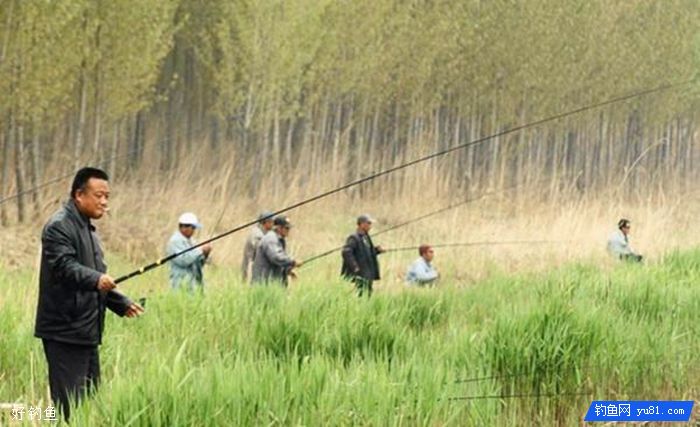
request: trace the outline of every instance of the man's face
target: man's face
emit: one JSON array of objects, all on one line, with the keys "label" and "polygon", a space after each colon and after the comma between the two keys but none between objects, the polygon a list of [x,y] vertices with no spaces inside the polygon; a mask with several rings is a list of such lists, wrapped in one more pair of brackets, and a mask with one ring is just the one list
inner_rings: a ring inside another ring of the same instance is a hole
[{"label": "man's face", "polygon": [[84,189],[76,191],[75,196],[75,201],[79,211],[84,215],[91,219],[100,219],[108,210],[108,206],[110,191],[108,181],[97,178],[90,178],[86,184]]},{"label": "man's face", "polygon": [[621,229],[624,235],[628,235],[629,234],[631,229],[631,225],[625,225],[627,226],[623,226]]},{"label": "man's face", "polygon": [[279,233],[281,237],[285,238],[289,236],[290,231],[290,227],[280,226],[278,226]]},{"label": "man's face", "polygon": [[273,227],[273,221],[272,219],[268,219],[270,220],[263,221],[261,225],[263,230],[266,231],[268,231],[272,229]]},{"label": "man's face", "polygon": [[434,250],[431,248],[424,252],[423,257],[427,262],[431,262],[433,260],[434,256]]},{"label": "man's face", "polygon": [[372,223],[370,222],[363,222],[358,225],[359,229],[363,231],[365,233],[369,233],[372,227]]},{"label": "man's face", "polygon": [[181,234],[187,238],[191,238],[193,235],[195,231],[195,227],[191,225],[180,225],[180,230]]}]

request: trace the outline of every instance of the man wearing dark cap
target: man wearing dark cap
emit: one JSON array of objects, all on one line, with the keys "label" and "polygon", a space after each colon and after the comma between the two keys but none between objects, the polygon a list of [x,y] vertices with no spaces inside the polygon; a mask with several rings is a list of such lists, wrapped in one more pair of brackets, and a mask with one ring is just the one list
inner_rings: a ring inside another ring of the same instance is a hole
[{"label": "man wearing dark cap", "polygon": [[245,283],[248,279],[249,269],[254,260],[256,248],[263,237],[272,229],[274,218],[272,212],[264,211],[258,216],[258,224],[252,228],[250,234],[246,240],[243,253],[242,270],[242,276]]},{"label": "man wearing dark cap", "polygon": [[277,282],[286,288],[288,285],[288,276],[295,274],[291,271],[296,267],[300,267],[302,263],[294,260],[286,253],[286,240],[292,226],[287,217],[283,216],[279,216],[274,219],[273,223],[274,229],[263,236],[256,249],[253,265],[252,276],[252,284],[268,284],[271,282]]},{"label": "man wearing dark cap", "polygon": [[626,261],[641,262],[643,257],[640,255],[635,253],[632,249],[629,242],[629,235],[631,228],[631,221],[623,218],[618,222],[616,230],[609,237],[607,246],[608,248],[608,252],[616,258]]},{"label": "man wearing dark cap", "polygon": [[342,251],[343,264],[342,265],[341,275],[345,278],[353,282],[360,297],[366,292],[368,297],[371,297],[373,281],[380,279],[380,271],[377,256],[384,251],[379,245],[375,247],[369,235],[374,220],[368,214],[362,214],[357,219],[357,230],[347,238]]},{"label": "man wearing dark cap", "polygon": [[115,290],[116,286],[114,279],[106,274],[107,267],[104,262],[102,249],[91,220],[98,220],[107,212],[110,192],[107,173],[96,168],[83,168],[77,172],[72,185],[69,201],[56,213],[52,216],[43,228],[38,306],[36,315],[35,336],[42,339],[44,351],[47,360],[51,398],[68,421],[69,417],[69,401],[78,401],[88,392],[94,392],[99,385],[100,371],[98,347],[101,343],[104,328],[106,307],[120,316],[135,317],[143,313],[143,308]]}]

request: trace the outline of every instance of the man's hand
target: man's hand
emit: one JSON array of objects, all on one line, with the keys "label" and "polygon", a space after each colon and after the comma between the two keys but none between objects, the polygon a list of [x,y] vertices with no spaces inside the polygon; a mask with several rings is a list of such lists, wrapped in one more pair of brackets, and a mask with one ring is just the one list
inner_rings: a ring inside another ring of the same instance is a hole
[{"label": "man's hand", "polygon": [[302,266],[303,264],[303,262],[301,261],[294,261],[293,268],[298,268]]},{"label": "man's hand", "polygon": [[104,274],[102,275],[101,275],[98,281],[96,286],[97,290],[103,292],[107,292],[112,290],[116,288],[116,283],[115,283],[113,278],[108,275]]},{"label": "man's hand", "polygon": [[378,254],[384,253],[386,251],[381,247],[383,246],[375,246],[375,249]]},{"label": "man's hand", "polygon": [[127,309],[125,316],[128,318],[134,318],[139,316],[144,313],[144,309],[140,304],[133,302],[132,302]]},{"label": "man's hand", "polygon": [[211,244],[206,244],[200,247],[201,250],[204,255],[205,256],[209,256],[210,252],[211,252],[212,248]]}]

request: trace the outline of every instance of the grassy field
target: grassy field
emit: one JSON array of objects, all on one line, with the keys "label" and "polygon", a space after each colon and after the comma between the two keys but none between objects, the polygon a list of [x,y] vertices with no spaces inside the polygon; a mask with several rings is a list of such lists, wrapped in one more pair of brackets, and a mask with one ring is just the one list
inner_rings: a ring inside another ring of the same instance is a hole
[{"label": "grassy field", "polygon": [[[671,254],[646,266],[620,265],[610,269],[592,262],[572,263],[547,272],[507,273],[495,269],[483,280],[465,287],[447,282],[433,290],[380,289],[370,301],[354,298],[348,285],[310,268],[299,283],[287,292],[277,289],[251,289],[240,284],[237,271],[220,268],[209,271],[209,288],[204,298],[167,293],[165,269],[126,283],[123,291],[133,297],[148,296],[147,312],[141,319],[125,320],[109,315],[102,352],[103,385],[99,393],[76,411],[76,425],[155,426],[204,425],[580,425],[591,399],[696,399],[700,393],[700,344],[697,339],[700,319],[700,250]],[[32,337],[36,298],[36,278],[32,270],[0,271],[0,401],[46,406],[48,393],[45,361],[39,340]],[[0,412],[0,424],[9,423],[9,411]],[[114,259],[112,271],[129,270]],[[462,399],[474,396],[497,396],[501,398]]]}]

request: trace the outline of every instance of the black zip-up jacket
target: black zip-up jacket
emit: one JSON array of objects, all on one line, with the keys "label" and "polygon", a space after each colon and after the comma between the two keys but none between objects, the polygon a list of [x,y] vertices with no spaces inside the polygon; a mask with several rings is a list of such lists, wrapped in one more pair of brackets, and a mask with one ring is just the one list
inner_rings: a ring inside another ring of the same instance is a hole
[{"label": "black zip-up jacket", "polygon": [[358,276],[367,280],[380,280],[380,273],[378,259],[377,257],[379,253],[373,243],[369,235],[365,235],[357,232],[350,235],[347,239],[342,251],[343,264],[342,265],[341,275],[346,278],[352,278]]},{"label": "black zip-up jacket", "polygon": [[73,200],[69,200],[46,224],[42,232],[42,244],[39,295],[35,328],[35,337],[73,344],[95,346],[101,344],[106,307],[123,317],[132,301],[114,290],[106,293],[97,291],[97,284],[100,277],[107,269],[95,230],[89,220],[79,212]]}]

